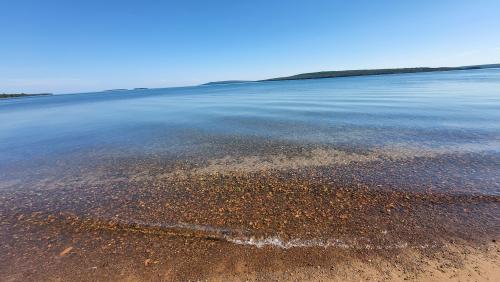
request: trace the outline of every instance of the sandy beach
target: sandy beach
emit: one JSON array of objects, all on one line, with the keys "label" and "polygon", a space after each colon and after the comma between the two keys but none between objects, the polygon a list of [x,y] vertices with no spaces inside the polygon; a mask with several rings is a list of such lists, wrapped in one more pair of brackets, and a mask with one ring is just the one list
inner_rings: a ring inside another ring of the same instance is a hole
[{"label": "sandy beach", "polygon": [[[453,154],[446,150],[420,151],[394,148],[367,152],[322,148],[288,148],[275,154],[263,149],[262,154],[227,156],[217,158],[179,159],[162,156],[145,159],[120,158],[77,166],[58,163],[31,180],[26,179],[20,184],[12,180],[3,182],[1,204],[1,222],[2,256],[0,262],[1,276],[7,281],[40,280],[80,280],[177,281],[198,280],[221,281],[233,280],[244,281],[295,280],[299,281],[420,280],[440,281],[447,280],[481,281],[496,280],[500,258],[498,241],[500,197],[470,193],[472,185],[497,185],[494,179],[476,179],[472,182],[465,182],[471,170],[487,170],[498,161],[498,155],[470,153]],[[71,167],[62,174],[63,167]],[[467,163],[466,167],[453,164]]]}]

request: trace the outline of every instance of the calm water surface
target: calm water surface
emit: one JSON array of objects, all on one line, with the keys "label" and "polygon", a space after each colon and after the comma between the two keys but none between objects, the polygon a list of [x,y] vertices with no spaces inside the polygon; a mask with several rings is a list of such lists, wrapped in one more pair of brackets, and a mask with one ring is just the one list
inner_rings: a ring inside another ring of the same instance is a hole
[{"label": "calm water surface", "polygon": [[[121,155],[146,156],[160,154],[211,154],[217,151],[223,155],[233,148],[232,153],[240,151],[239,145],[250,140],[261,142],[274,142],[278,144],[312,144],[367,149],[394,146],[427,150],[447,150],[451,152],[479,152],[497,156],[500,151],[500,69],[479,70],[339,78],[330,79],[252,83],[174,88],[74,94],[4,100],[0,102],[0,167],[26,166],[98,152],[101,157]],[[490,163],[491,173],[483,177],[495,177],[500,168],[500,163]]]}]

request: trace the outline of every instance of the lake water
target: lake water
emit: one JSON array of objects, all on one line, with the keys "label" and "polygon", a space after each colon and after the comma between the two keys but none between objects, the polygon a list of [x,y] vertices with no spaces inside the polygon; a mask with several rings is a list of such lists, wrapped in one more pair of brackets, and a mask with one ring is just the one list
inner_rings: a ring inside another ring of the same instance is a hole
[{"label": "lake water", "polygon": [[[467,144],[496,144],[500,139],[500,69],[495,69],[477,70],[310,80],[270,82],[111,92],[89,93],[4,100],[0,101],[0,143],[1,161],[22,160],[53,154],[61,154],[69,151],[123,147],[136,152],[154,150],[169,151],[190,145],[189,134],[231,137],[257,137],[298,142],[361,145],[369,146],[404,142],[425,144],[431,146]],[[491,146],[497,152],[500,146]]]},{"label": "lake water", "polygon": [[223,249],[239,253],[250,248],[336,248],[368,251],[435,248],[453,241],[474,242],[498,237],[500,201],[500,69],[475,70],[292,81],[283,81],[60,95],[4,100],[0,101],[0,236],[2,243],[0,261],[15,273],[20,263],[27,269],[52,267],[56,271],[67,269],[56,255],[71,246],[82,256],[72,256],[73,268],[91,269],[95,262],[115,260],[107,248],[115,243],[113,250],[123,253],[120,259],[133,258],[143,263],[143,252],[153,246],[167,257],[171,257],[170,249],[196,258],[199,251],[209,255]]},{"label": "lake water", "polygon": [[[500,150],[500,69],[475,70],[292,81],[267,82],[108,92],[74,94],[4,100],[0,101],[0,167],[25,166],[84,155],[90,152],[98,153],[100,157],[121,155],[142,156],[173,154],[189,156],[203,154],[212,156],[230,154],[250,154],[262,147],[262,143],[271,144],[277,148],[300,144],[364,149],[383,148],[390,146],[421,151],[486,152],[497,154]],[[249,140],[256,140],[252,146],[248,145]]]}]

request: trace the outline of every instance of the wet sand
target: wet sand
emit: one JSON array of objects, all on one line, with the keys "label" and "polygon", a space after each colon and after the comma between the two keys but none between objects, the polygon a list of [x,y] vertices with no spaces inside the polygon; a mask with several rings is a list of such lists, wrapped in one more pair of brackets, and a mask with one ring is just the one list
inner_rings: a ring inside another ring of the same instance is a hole
[{"label": "wet sand", "polygon": [[434,150],[403,147],[366,150],[339,148],[271,145],[251,148],[233,148],[237,155],[224,147],[223,154],[214,153],[210,156],[164,156],[99,158],[97,154],[85,159],[46,163],[44,168],[23,178],[19,167],[5,168],[1,183],[0,220],[0,277],[6,281],[44,280],[85,281],[127,280],[132,281],[161,280],[173,281],[186,280],[333,280],[495,280],[499,277],[500,251],[497,241],[500,233],[499,154],[487,151],[458,153],[452,150]]}]

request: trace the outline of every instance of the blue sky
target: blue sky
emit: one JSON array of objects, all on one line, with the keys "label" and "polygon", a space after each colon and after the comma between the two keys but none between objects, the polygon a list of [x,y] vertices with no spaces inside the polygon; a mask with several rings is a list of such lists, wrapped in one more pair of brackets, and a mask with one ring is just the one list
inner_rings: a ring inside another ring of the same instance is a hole
[{"label": "blue sky", "polygon": [[134,1],[74,0],[70,1],[36,0],[0,0],[0,92],[43,92],[66,93],[118,88],[183,86],[218,80],[243,79],[260,79],[312,71],[392,67],[431,66],[450,66],[489,63],[500,63],[500,1],[495,0],[335,1],[254,0],[250,1]]}]

